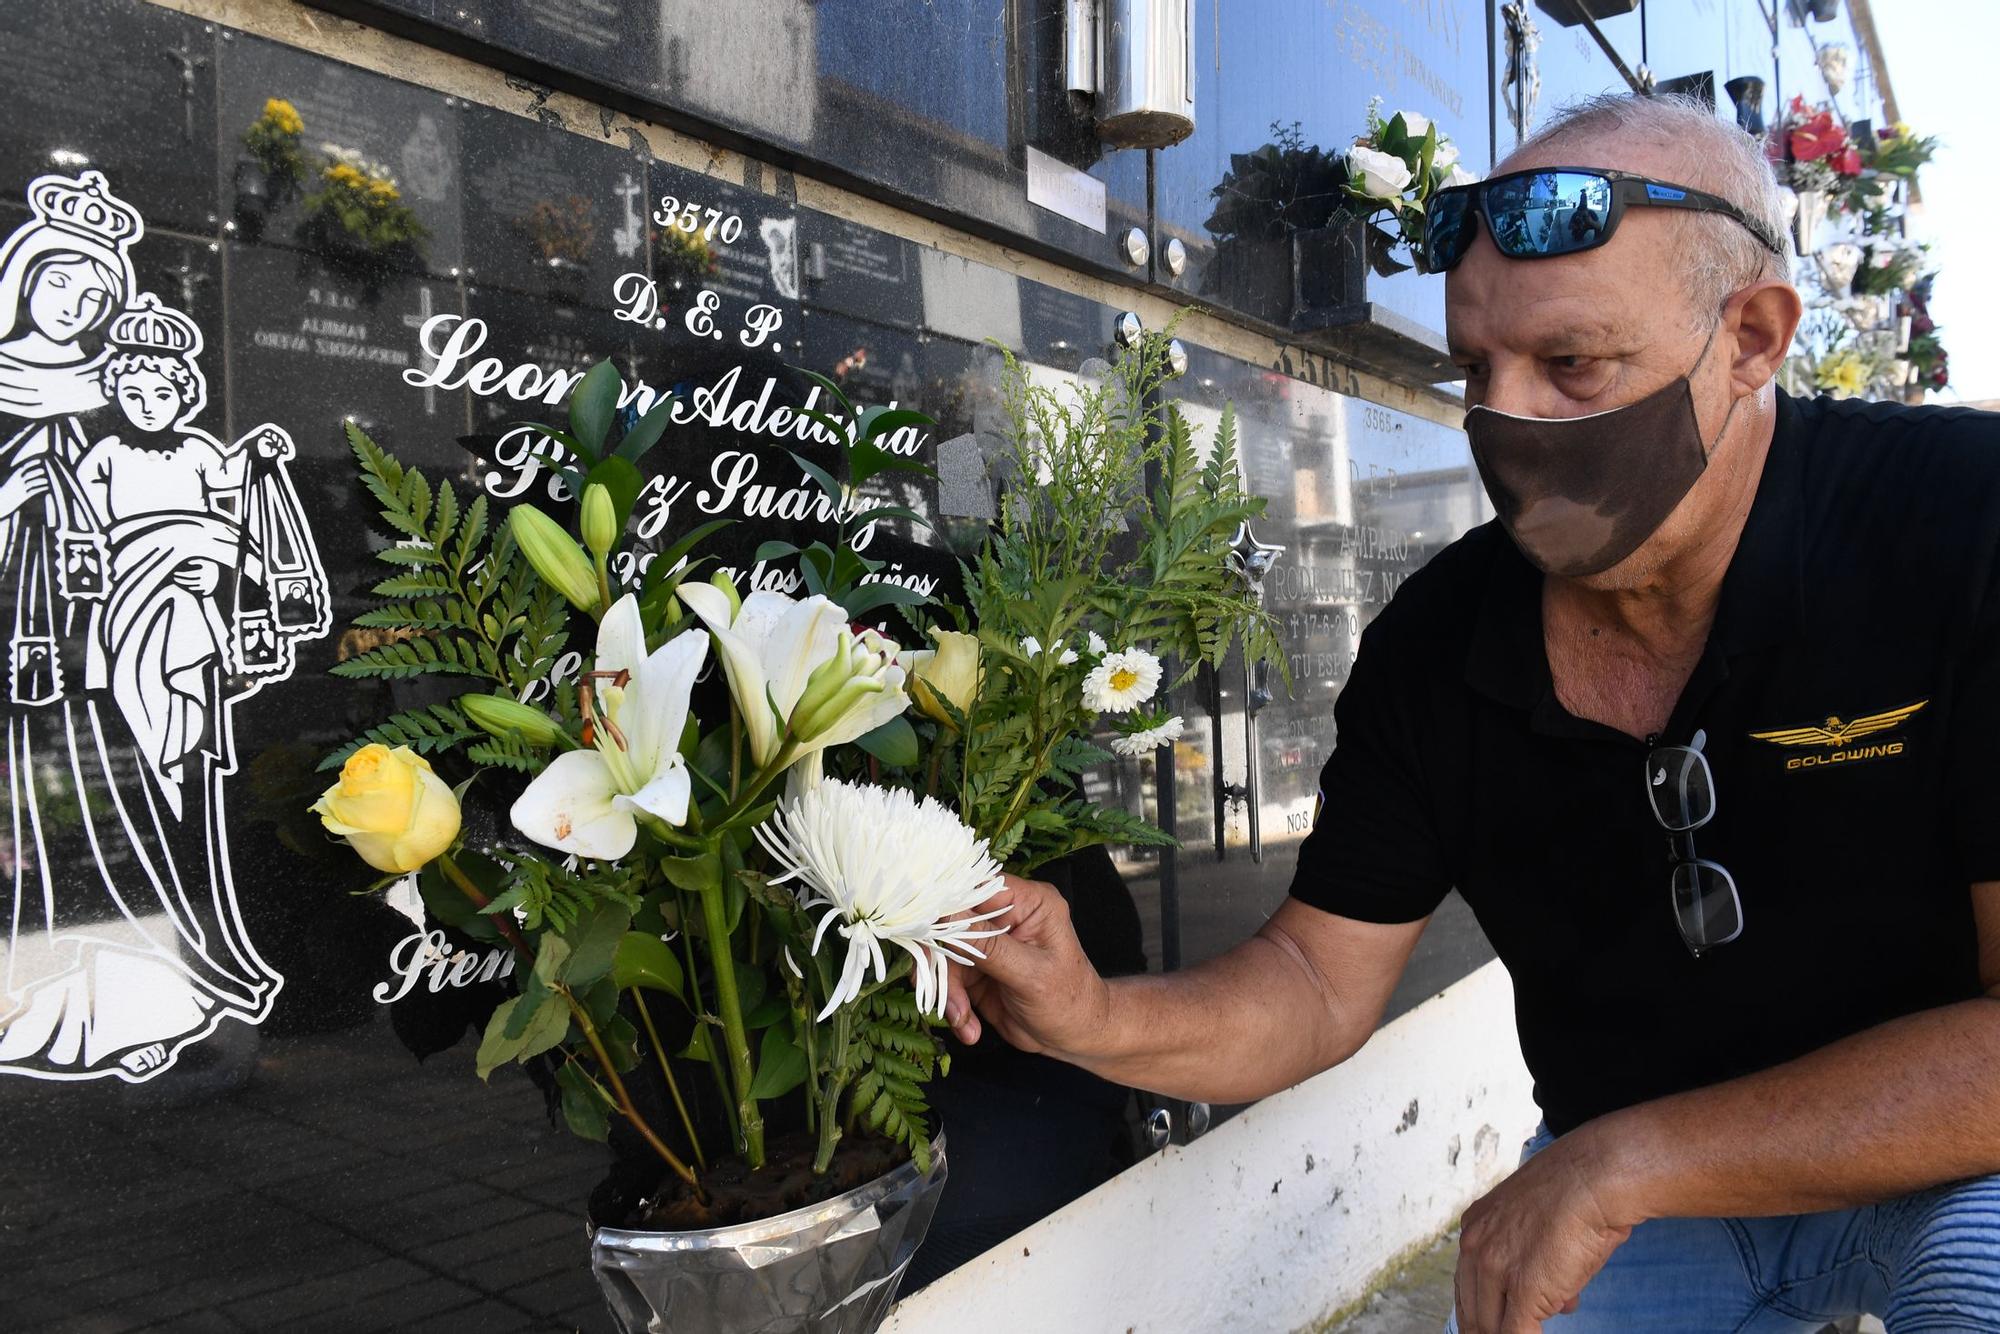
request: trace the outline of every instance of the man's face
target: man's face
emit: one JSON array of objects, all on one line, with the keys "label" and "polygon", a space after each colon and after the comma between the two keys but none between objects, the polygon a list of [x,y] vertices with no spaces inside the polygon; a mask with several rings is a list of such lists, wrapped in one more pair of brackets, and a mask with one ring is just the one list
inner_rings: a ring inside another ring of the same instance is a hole
[{"label": "man's face", "polygon": [[[1447,331],[1452,360],[1466,373],[1466,403],[1520,416],[1564,418],[1601,413],[1635,402],[1692,371],[1696,410],[1705,445],[1713,445],[1731,401],[1730,349],[1720,335],[1704,359],[1701,352],[1719,311],[1694,311],[1678,262],[1690,218],[1674,210],[1628,208],[1608,244],[1553,259],[1512,260],[1498,252],[1481,220],[1478,237],[1446,281]],[[1574,141],[1505,162],[1499,172],[1563,165],[1602,165],[1672,182],[1685,176],[1685,168],[1664,153],[1605,142]],[[1714,478],[1706,474],[1661,532],[1619,566],[1588,582],[1620,583],[1638,567],[1653,569],[1668,552],[1660,549],[1707,511]]]}]

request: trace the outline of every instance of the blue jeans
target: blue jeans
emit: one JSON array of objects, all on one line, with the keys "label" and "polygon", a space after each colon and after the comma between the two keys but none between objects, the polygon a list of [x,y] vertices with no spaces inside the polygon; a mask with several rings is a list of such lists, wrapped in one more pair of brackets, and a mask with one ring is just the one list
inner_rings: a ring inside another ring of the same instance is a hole
[{"label": "blue jeans", "polygon": [[[1890,1334],[2000,1331],[2000,1175],[1926,1189],[1882,1204],[1839,1211],[1765,1218],[1659,1219],[1640,1225],[1585,1288],[1576,1313],[1543,1322],[1547,1334],[1806,1334],[1841,1316],[1881,1315]],[[1522,1162],[1554,1141],[1544,1126],[1523,1150]],[[1458,1334],[1455,1316],[1446,1334]]]}]

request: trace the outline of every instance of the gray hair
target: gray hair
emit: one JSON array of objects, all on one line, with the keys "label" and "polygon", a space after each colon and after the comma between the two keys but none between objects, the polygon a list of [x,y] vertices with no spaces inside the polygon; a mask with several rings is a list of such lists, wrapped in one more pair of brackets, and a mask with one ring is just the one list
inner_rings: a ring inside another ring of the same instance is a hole
[{"label": "gray hair", "polygon": [[[1675,183],[1706,191],[1732,203],[1782,244],[1789,229],[1783,198],[1761,141],[1717,117],[1705,103],[1680,95],[1605,94],[1563,106],[1507,159],[1526,156],[1567,141],[1613,139],[1671,149],[1681,161]],[[1731,293],[1757,280],[1789,280],[1789,255],[1775,254],[1735,221],[1714,214],[1690,214],[1679,244],[1680,269],[1688,275],[1687,290],[1699,327],[1706,327]]]}]

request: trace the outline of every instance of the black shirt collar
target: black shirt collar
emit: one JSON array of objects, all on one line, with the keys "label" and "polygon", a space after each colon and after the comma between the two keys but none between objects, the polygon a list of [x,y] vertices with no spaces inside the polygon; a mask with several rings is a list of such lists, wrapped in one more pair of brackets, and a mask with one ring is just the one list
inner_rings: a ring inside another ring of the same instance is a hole
[{"label": "black shirt collar", "polygon": [[[1729,656],[1783,642],[1797,634],[1803,624],[1803,458],[1799,443],[1801,406],[1779,390],[1776,425],[1753,504],[1723,584],[1708,650]],[[1541,627],[1541,576],[1496,523],[1489,525],[1492,555],[1466,662],[1465,679],[1474,689],[1502,703],[1533,711],[1553,694]]]}]

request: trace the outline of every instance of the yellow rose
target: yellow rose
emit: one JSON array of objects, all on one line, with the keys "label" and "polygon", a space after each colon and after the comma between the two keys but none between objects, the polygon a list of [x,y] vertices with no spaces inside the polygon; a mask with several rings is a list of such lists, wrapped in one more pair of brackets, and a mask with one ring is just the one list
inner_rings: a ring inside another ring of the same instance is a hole
[{"label": "yellow rose", "polygon": [[938,648],[906,654],[910,675],[910,694],[920,710],[943,726],[955,729],[956,723],[940,702],[940,697],[951,704],[962,716],[970,710],[978,694],[980,673],[979,643],[976,635],[955,631],[935,629],[930,633]]},{"label": "yellow rose", "polygon": [[330,833],[344,838],[370,866],[395,875],[417,870],[451,847],[460,830],[461,814],[458,800],[450,788],[436,776],[428,762],[407,747],[390,748],[378,743],[359,748],[344,764],[338,782],[324,792],[312,808]]}]

